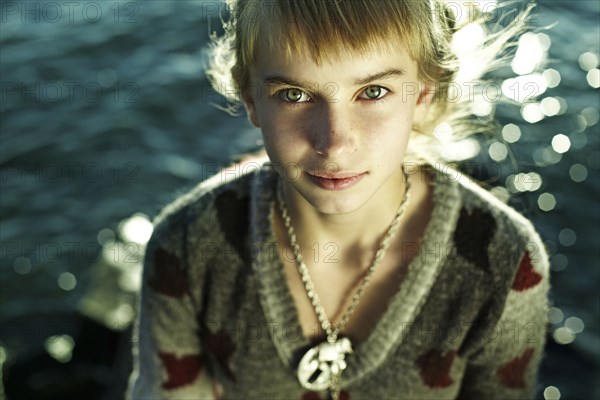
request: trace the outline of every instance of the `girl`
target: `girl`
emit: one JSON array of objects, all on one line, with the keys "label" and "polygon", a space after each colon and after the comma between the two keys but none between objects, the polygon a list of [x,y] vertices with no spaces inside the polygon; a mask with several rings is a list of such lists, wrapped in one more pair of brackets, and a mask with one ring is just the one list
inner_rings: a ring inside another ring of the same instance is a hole
[{"label": "girl", "polygon": [[[274,1],[232,0],[224,38],[216,38],[210,75],[216,88],[232,99],[241,99],[251,123],[262,130],[268,160],[215,176],[172,204],[157,217],[145,260],[135,371],[131,378],[132,399],[168,398],[177,399],[225,398],[232,399],[460,399],[521,398],[532,396],[544,344],[549,262],[540,239],[528,221],[464,176],[436,162],[428,152],[436,126],[465,133],[464,106],[451,102],[448,88],[458,81],[460,61],[450,47],[458,16],[453,8],[438,1],[360,0],[286,0]],[[490,41],[488,49],[496,50],[518,27],[514,25]]]}]

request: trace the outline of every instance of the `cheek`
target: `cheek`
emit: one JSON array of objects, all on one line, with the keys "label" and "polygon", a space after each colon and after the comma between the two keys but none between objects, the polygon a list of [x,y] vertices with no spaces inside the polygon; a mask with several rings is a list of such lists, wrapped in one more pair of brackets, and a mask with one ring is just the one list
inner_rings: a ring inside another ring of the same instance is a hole
[{"label": "cheek", "polygon": [[287,146],[298,145],[299,142],[306,138],[306,132],[309,131],[308,125],[305,120],[295,115],[266,107],[259,110],[260,114],[262,131],[264,140],[272,145],[279,146]]},{"label": "cheek", "polygon": [[269,119],[262,127],[262,134],[265,148],[272,162],[283,164],[297,161],[303,158],[302,155],[307,145],[305,141],[298,125],[291,124],[287,121],[273,119]]},{"label": "cheek", "polygon": [[398,146],[405,145],[409,138],[412,131],[413,120],[411,112],[386,111],[379,113],[375,112],[371,113],[367,120],[372,122],[363,125],[361,130],[367,143],[383,151],[394,149],[398,149]]}]

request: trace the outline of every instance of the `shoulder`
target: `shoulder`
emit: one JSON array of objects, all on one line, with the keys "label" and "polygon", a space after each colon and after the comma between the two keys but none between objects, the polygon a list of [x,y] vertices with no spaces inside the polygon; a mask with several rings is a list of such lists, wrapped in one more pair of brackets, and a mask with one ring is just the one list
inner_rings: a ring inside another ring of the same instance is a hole
[{"label": "shoulder", "polygon": [[531,222],[521,214],[478,184],[474,179],[444,164],[433,164],[429,168],[434,184],[442,190],[454,191],[459,203],[452,241],[458,254],[462,259],[477,265],[496,277],[501,276],[509,279],[517,273],[517,269],[525,264],[538,274],[544,277],[548,276],[548,264],[547,255],[542,240]]},{"label": "shoulder", "polygon": [[184,240],[182,236],[191,233],[191,237],[211,237],[217,232],[240,232],[241,228],[246,228],[248,223],[249,205],[253,182],[272,178],[273,173],[270,167],[262,161],[238,163],[225,168],[206,180],[200,183],[165,206],[153,220],[154,230],[150,241],[161,243]]},{"label": "shoulder", "polygon": [[460,204],[460,216],[457,224],[461,229],[486,230],[491,235],[497,232],[527,237],[531,235],[537,235],[535,229],[530,221],[520,213],[484,188],[473,178],[447,165],[439,163],[427,166],[434,184],[444,186],[448,190],[453,190],[457,193]]}]

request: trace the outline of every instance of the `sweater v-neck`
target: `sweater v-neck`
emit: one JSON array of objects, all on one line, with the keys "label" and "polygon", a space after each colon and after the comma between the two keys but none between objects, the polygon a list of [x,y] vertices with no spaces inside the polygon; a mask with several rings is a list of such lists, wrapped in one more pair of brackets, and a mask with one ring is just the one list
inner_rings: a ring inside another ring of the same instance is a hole
[{"label": "sweater v-neck", "polygon": [[[426,165],[433,177],[433,208],[418,251],[409,264],[407,274],[396,292],[390,299],[387,308],[365,341],[354,344],[354,351],[347,359],[347,367],[342,378],[345,386],[361,379],[385,362],[386,358],[400,345],[408,328],[414,321],[426,299],[445,261],[443,249],[450,243],[459,212],[460,206],[459,190],[457,182],[445,172],[430,165]],[[270,164],[265,164],[253,179],[250,216],[251,220],[250,242],[262,250],[260,256],[254,258],[253,268],[257,278],[259,297],[266,322],[270,326],[271,338],[280,358],[286,365],[295,370],[298,362],[298,353],[311,346],[312,342],[301,334],[299,340],[290,340],[289,333],[293,328],[301,331],[297,309],[287,284],[282,262],[278,256],[278,244],[272,228],[272,208],[275,201],[276,173]],[[429,257],[432,247],[436,249],[434,257]]]}]

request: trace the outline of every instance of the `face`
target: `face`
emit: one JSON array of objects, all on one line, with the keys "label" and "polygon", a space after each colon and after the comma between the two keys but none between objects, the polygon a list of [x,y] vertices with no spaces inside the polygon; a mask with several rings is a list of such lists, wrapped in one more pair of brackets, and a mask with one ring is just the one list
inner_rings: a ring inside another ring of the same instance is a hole
[{"label": "face", "polygon": [[413,124],[424,118],[431,93],[417,78],[417,65],[402,48],[392,51],[375,48],[365,54],[346,54],[317,65],[311,58],[297,57],[290,60],[272,54],[257,57],[260,61],[250,69],[251,92],[244,102],[252,125],[261,128],[267,153],[278,172],[284,178],[286,195],[299,206],[311,207],[322,214],[341,214],[350,213],[363,207],[385,204],[387,199],[396,199],[403,185],[401,166]]}]

